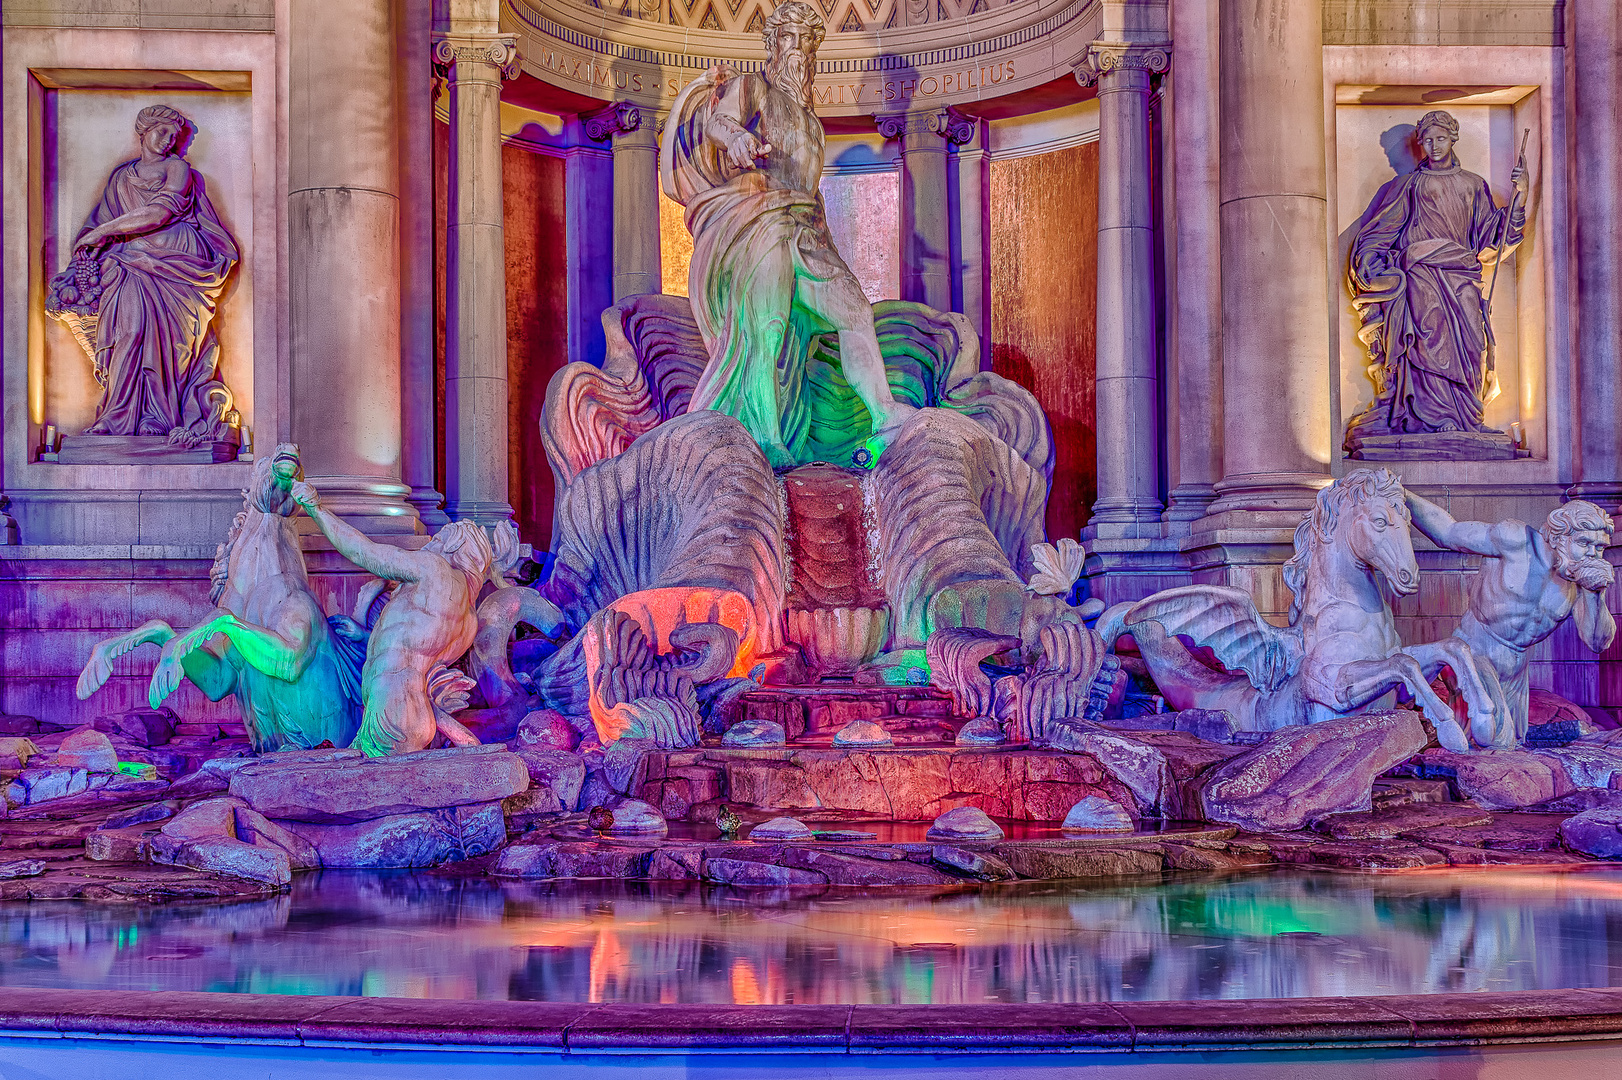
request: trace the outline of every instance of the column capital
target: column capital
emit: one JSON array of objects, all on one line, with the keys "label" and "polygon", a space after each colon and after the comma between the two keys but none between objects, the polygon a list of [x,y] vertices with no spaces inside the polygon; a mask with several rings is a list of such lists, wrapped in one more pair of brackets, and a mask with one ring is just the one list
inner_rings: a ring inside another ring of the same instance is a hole
[{"label": "column capital", "polygon": [[971,141],[975,133],[976,121],[958,111],[955,107],[948,106],[939,110],[877,115],[873,118],[879,133],[886,139],[896,139],[911,134],[933,133],[952,144],[961,146]]},{"label": "column capital", "polygon": [[642,108],[631,102],[621,100],[581,117],[587,137],[598,142],[608,142],[615,136],[640,130],[643,122]]},{"label": "column capital", "polygon": [[433,50],[433,61],[436,71],[442,75],[451,75],[456,68],[465,63],[485,64],[498,68],[503,78],[514,81],[519,75],[519,58],[515,34],[483,34],[448,33],[436,35]]},{"label": "column capital", "polygon": [[1077,82],[1085,87],[1097,84],[1103,77],[1118,71],[1141,71],[1148,75],[1160,74],[1169,70],[1171,48],[1170,44],[1147,44],[1120,42],[1095,41],[1089,45],[1085,53],[1075,66],[1074,72]]}]

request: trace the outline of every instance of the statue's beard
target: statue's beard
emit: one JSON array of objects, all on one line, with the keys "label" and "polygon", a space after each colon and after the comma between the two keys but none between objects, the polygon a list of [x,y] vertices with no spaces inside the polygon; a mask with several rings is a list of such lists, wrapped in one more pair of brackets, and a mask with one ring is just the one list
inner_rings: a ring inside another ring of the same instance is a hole
[{"label": "statue's beard", "polygon": [[1556,572],[1562,577],[1577,584],[1584,589],[1595,591],[1608,587],[1614,581],[1614,568],[1605,558],[1587,558],[1569,556],[1557,546],[1556,551]]},{"label": "statue's beard", "polygon": [[769,84],[802,104],[808,109],[812,107],[811,88],[814,76],[814,64],[811,56],[806,53],[792,49],[785,49],[774,56],[765,68],[765,76]]}]

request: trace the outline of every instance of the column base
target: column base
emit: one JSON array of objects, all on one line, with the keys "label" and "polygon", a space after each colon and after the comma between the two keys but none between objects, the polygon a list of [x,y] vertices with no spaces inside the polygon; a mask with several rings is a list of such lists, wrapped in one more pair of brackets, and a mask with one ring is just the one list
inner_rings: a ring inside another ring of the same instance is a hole
[{"label": "column base", "polygon": [[1333,479],[1326,474],[1295,472],[1242,474],[1223,479],[1214,485],[1215,500],[1208,509],[1206,517],[1219,516],[1233,511],[1278,512],[1304,513],[1311,510],[1315,503],[1318,491],[1327,486]]},{"label": "column base", "polygon": [[1181,484],[1171,490],[1168,506],[1163,516],[1168,535],[1185,535],[1193,522],[1207,516],[1210,507],[1217,497],[1214,487],[1209,484]]},{"label": "column base", "polygon": [[424,526],[432,530],[449,523],[450,519],[442,508],[445,501],[444,495],[432,487],[412,487],[406,501],[415,508]]},{"label": "column base", "polygon": [[[354,476],[307,476],[307,480],[319,493],[321,505],[367,535],[417,535],[425,532],[424,525],[416,507],[409,500],[411,489],[396,481]],[[318,531],[307,517],[299,517],[301,533]]]},{"label": "column base", "polygon": [[1101,498],[1093,504],[1087,530],[1097,535],[1109,535],[1140,538],[1161,536],[1163,532],[1162,523],[1162,506],[1157,499],[1128,498]]},{"label": "column base", "polygon": [[492,527],[504,521],[510,522],[514,513],[513,508],[503,501],[456,501],[448,500],[443,511],[450,521],[468,520],[487,527]]}]

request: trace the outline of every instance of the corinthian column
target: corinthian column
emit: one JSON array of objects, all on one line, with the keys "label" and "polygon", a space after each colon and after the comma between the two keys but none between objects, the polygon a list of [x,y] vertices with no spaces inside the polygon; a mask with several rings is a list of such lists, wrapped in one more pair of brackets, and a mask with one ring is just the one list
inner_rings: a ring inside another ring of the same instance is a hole
[{"label": "corinthian column", "polygon": [[947,144],[963,145],[975,136],[975,123],[950,107],[941,110],[875,117],[877,128],[886,139],[901,139],[900,293],[903,300],[923,303],[940,311],[952,310],[951,246],[948,195]]},{"label": "corinthian column", "polygon": [[446,513],[451,517],[490,525],[512,518],[508,497],[508,393],[500,118],[501,81],[518,75],[518,55],[513,34],[446,33],[435,42],[435,62],[446,75],[450,91],[451,158],[449,176],[446,361],[447,491]]},{"label": "corinthian column", "polygon": [[1158,404],[1155,295],[1151,203],[1149,99],[1152,75],[1166,71],[1170,58],[1165,47],[1094,42],[1076,76],[1083,84],[1096,83],[1100,118],[1099,159],[1096,375],[1097,456],[1099,496],[1092,510],[1092,524],[1106,528],[1118,526],[1135,535],[1160,535]]},{"label": "corinthian column", "polygon": [[1220,195],[1223,388],[1223,473],[1211,512],[1285,510],[1291,525],[1327,478],[1330,444],[1327,182],[1320,0],[1281,0],[1271,5],[1231,2],[1221,4],[1220,96],[1221,100]]},{"label": "corinthian column", "polygon": [[288,258],[292,436],[300,447],[306,472],[331,508],[370,532],[416,532],[422,527],[401,478],[401,296],[394,6],[391,0],[290,0],[288,11],[289,54],[288,141]]},{"label": "corinthian column", "polygon": [[611,144],[613,167],[613,296],[616,303],[628,296],[662,292],[659,207],[658,136],[653,119],[631,102],[620,101],[583,118],[588,138]]}]

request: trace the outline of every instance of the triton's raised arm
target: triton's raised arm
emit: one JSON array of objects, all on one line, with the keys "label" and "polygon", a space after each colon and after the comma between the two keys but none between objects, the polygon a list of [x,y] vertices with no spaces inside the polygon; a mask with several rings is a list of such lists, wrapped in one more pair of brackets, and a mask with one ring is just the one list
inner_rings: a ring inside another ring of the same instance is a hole
[{"label": "triton's raised arm", "polygon": [[379,577],[394,581],[409,582],[420,580],[431,567],[423,559],[437,559],[433,554],[427,555],[376,543],[337,516],[321,507],[316,489],[307,483],[296,482],[290,493],[342,555],[357,566]]},{"label": "triton's raised arm", "polygon": [[1487,556],[1501,556],[1508,550],[1525,546],[1528,528],[1520,522],[1506,521],[1495,524],[1476,521],[1457,521],[1445,510],[1411,491],[1405,491],[1405,500],[1412,515],[1413,525],[1440,547]]}]

